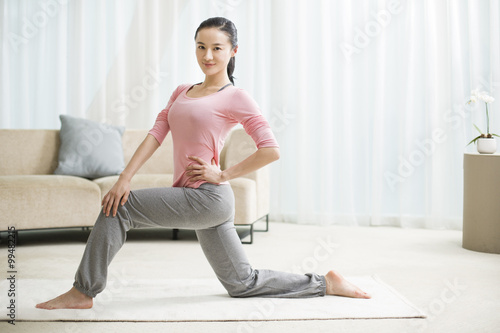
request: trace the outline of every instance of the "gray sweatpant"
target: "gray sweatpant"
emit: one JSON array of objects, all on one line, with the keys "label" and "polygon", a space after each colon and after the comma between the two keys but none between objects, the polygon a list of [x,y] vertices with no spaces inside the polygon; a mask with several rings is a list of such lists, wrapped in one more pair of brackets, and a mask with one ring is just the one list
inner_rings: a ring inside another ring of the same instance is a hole
[{"label": "gray sweatpant", "polygon": [[248,297],[252,296],[273,297],[305,297],[324,296],[326,292],[325,277],[312,273],[303,275],[269,270],[254,270],[249,263],[233,224],[234,214],[234,196],[230,185],[217,185],[206,183],[196,189],[179,187],[144,189],[130,192],[128,200],[124,206],[120,206],[115,217],[107,217],[101,212],[88,239],[82,260],[75,276],[74,287],[92,298],[105,289],[109,264],[126,240],[127,231],[133,228],[163,227],[195,230],[200,244],[218,279],[232,297]]}]

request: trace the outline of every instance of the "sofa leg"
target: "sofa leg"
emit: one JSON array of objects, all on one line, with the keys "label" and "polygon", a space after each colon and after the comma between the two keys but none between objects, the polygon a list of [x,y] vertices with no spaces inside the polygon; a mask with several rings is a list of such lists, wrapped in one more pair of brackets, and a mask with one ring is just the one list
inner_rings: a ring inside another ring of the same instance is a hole
[{"label": "sofa leg", "polygon": [[[266,226],[265,229],[255,229],[256,232],[268,232],[269,230],[269,214],[265,215],[266,222]],[[263,219],[265,217],[262,217],[262,218],[256,221],[257,222]]]},{"label": "sofa leg", "polygon": [[253,233],[254,229],[253,228],[253,224],[251,224],[250,227],[250,231],[249,235],[250,237],[250,241],[245,241],[241,240],[242,244],[253,244]]},{"label": "sofa leg", "polygon": [[172,239],[174,240],[178,240],[178,237],[179,229],[173,229],[173,234]]}]

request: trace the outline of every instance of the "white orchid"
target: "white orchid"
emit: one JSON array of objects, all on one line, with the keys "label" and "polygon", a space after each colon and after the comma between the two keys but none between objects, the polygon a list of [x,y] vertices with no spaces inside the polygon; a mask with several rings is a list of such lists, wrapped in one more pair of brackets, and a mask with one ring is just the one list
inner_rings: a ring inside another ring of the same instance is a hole
[{"label": "white orchid", "polygon": [[472,103],[477,102],[478,99],[483,101],[486,103],[490,103],[494,101],[494,98],[491,96],[485,91],[479,91],[479,89],[475,89],[471,91],[471,95],[470,99],[468,103]]},{"label": "white orchid", "polygon": [[492,96],[486,95],[482,95],[481,98],[485,103],[491,103],[495,100],[494,99]]},{"label": "white orchid", "polygon": [[474,127],[479,131],[480,135],[472,140],[468,145],[474,142],[474,143],[480,138],[491,138],[494,136],[500,137],[499,135],[489,133],[489,120],[488,103],[492,103],[495,99],[491,96],[485,91],[479,91],[479,89],[475,89],[471,91],[471,95],[467,104],[475,103],[479,100],[483,101],[485,103],[486,109],[487,129],[487,133],[483,134],[479,128],[474,124]]}]

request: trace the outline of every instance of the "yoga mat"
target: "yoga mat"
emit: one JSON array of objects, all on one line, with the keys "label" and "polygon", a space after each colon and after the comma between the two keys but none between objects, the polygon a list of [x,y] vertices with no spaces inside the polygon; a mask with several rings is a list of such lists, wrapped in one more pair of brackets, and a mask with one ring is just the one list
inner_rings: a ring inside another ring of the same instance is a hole
[{"label": "yoga mat", "polygon": [[[295,299],[271,298],[230,298],[217,279],[154,279],[127,281],[117,280],[108,281],[107,289],[94,299],[94,308],[87,310],[48,310],[36,309],[35,305],[53,298],[67,291],[73,285],[71,280],[21,279],[16,281],[16,295],[15,300],[16,321],[62,321],[175,322],[214,321],[261,321],[296,320],[369,319],[408,318],[426,318],[423,313],[392,288],[383,282],[377,276],[349,277],[348,280],[372,295],[372,299],[355,299],[335,296]],[[1,304],[3,309],[10,305],[10,300],[3,296],[8,295],[9,282],[4,280],[0,284]],[[5,311],[2,311],[1,320],[10,320]]]}]

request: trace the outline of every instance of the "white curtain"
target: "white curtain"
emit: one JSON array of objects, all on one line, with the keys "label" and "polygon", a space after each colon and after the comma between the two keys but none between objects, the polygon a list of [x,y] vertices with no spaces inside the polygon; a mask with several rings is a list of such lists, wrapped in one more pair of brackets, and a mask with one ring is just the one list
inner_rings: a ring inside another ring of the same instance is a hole
[{"label": "white curtain", "polygon": [[239,31],[239,50],[236,60],[236,84],[250,92],[258,102],[273,128],[281,147],[281,159],[272,165],[272,193],[271,212],[273,220],[317,224],[374,225],[460,229],[463,197],[462,168],[463,153],[475,149],[466,145],[475,135],[472,123],[485,128],[484,104],[470,107],[465,104],[473,87],[490,92],[497,100],[490,105],[490,127],[493,133],[500,133],[500,0],[398,0],[306,1],[270,0],[0,0],[1,33],[0,74],[0,128],[59,128],[58,114],[68,114],[135,128],[149,128],[174,89],[179,83],[203,81],[203,77],[195,62],[193,36],[199,22],[211,16],[225,16],[234,21]]}]

